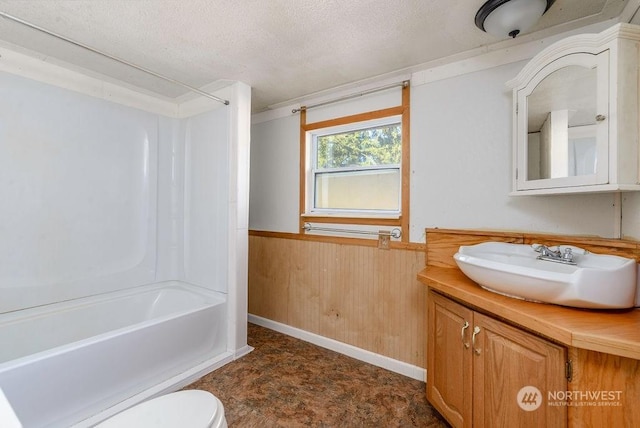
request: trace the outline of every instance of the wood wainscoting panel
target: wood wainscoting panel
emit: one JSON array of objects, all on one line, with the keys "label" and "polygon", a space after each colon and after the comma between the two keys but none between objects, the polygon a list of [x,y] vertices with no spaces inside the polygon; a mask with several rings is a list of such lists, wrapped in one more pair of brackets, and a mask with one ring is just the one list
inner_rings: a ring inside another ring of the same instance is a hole
[{"label": "wood wainscoting panel", "polygon": [[288,286],[291,273],[289,268],[291,258],[295,253],[288,254],[291,244],[285,240],[266,240],[255,239],[250,236],[249,241],[248,297],[248,312],[282,323],[286,323],[288,319]]},{"label": "wood wainscoting panel", "polygon": [[405,249],[380,250],[376,247],[254,235],[249,237],[249,313],[348,344],[419,367],[425,368],[426,308],[426,289],[417,279],[417,273],[424,268],[424,251]]}]

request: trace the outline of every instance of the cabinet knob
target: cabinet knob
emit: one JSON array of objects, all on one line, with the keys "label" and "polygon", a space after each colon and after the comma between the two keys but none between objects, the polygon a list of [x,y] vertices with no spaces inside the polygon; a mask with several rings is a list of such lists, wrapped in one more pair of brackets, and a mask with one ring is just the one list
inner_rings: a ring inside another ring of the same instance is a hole
[{"label": "cabinet knob", "polygon": [[597,122],[601,122],[605,120],[606,118],[606,116],[604,115],[598,114],[595,118]]},{"label": "cabinet knob", "polygon": [[469,326],[469,322],[467,321],[466,320],[461,330],[461,339],[465,349],[468,349],[470,345],[469,344],[468,342],[465,342],[465,331]]},{"label": "cabinet knob", "polygon": [[481,330],[479,326],[475,326],[473,330],[472,340],[472,344],[474,351],[476,355],[480,355],[481,351],[481,349],[477,348],[476,345],[476,335],[480,333]]}]

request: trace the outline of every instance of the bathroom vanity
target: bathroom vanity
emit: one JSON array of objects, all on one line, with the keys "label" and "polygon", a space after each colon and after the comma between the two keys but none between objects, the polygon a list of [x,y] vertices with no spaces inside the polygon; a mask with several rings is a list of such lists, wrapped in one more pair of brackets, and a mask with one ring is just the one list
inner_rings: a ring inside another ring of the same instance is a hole
[{"label": "bathroom vanity", "polygon": [[465,276],[456,266],[452,256],[460,246],[489,241],[520,243],[542,242],[551,245],[561,242],[585,247],[594,252],[610,252],[638,259],[640,251],[638,242],[628,241],[510,233],[427,229],[427,266],[417,277],[428,287],[427,368],[427,399],[454,427],[529,426],[577,427],[582,426],[640,426],[640,408],[636,405],[640,399],[640,310],[599,311],[570,308],[515,299],[485,290]]}]

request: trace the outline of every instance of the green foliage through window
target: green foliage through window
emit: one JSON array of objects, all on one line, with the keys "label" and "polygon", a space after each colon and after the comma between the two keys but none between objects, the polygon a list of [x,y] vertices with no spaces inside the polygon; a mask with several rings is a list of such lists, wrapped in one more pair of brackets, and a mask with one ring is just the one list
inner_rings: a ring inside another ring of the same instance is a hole
[{"label": "green foliage through window", "polygon": [[317,169],[326,169],[365,166],[372,166],[395,165],[400,164],[401,160],[402,136],[401,123],[388,125],[329,135],[317,136]]}]

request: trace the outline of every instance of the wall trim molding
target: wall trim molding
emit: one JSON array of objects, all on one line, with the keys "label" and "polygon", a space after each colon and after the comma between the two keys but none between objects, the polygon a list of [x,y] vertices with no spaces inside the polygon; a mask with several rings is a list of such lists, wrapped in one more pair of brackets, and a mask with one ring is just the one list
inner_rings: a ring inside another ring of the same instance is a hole
[{"label": "wall trim molding", "polygon": [[[370,239],[362,238],[356,238],[342,237],[319,235],[303,234],[287,232],[264,231],[258,230],[249,230],[249,236],[297,240],[321,242],[347,245],[373,247],[377,247],[378,243],[377,238]],[[390,250],[402,250],[423,252],[426,251],[426,244],[409,242],[391,241]]]},{"label": "wall trim molding", "polygon": [[249,323],[250,322],[313,344],[348,356],[359,360],[388,370],[423,382],[426,382],[426,370],[420,367],[397,360],[332,339],[303,330],[278,322],[251,314],[248,314]]},{"label": "wall trim molding", "polygon": [[297,109],[303,104],[314,104],[325,100],[331,97],[339,97],[350,92],[365,91],[374,86],[379,86],[393,81],[410,80],[412,87],[447,79],[533,58],[539,52],[555,42],[574,35],[586,33],[598,33],[617,23],[616,18],[590,24],[587,19],[582,26],[573,29],[574,24],[570,26],[566,26],[567,30],[557,34],[552,34],[550,30],[542,31],[547,35],[535,40],[531,34],[518,37],[520,42],[514,46],[511,41],[503,41],[490,45],[484,45],[458,54],[390,72],[383,75],[343,85],[316,93],[293,99],[269,106],[269,109],[252,115],[252,125],[292,116],[292,109]]}]

